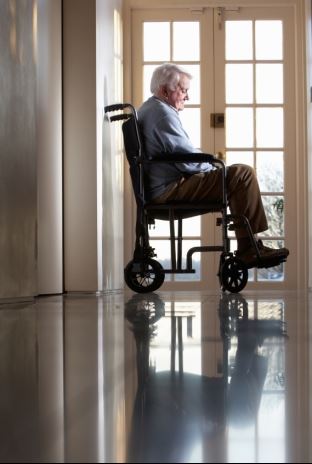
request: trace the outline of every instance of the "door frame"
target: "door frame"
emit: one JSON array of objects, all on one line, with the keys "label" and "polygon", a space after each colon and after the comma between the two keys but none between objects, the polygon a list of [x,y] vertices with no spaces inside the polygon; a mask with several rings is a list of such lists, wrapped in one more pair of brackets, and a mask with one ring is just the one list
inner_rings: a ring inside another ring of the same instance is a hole
[{"label": "door frame", "polygon": [[[298,221],[295,225],[298,239],[296,250],[289,250],[294,254],[298,271],[296,282],[293,289],[304,289],[308,288],[309,253],[308,238],[309,234],[308,221],[308,149],[307,104],[308,98],[306,72],[307,66],[305,29],[306,31],[306,12],[304,0],[265,0],[261,3],[261,7],[291,6],[294,10],[295,32],[296,37],[295,46],[295,62],[296,112],[295,116],[296,124],[296,176],[297,194],[293,202],[298,213]],[[124,0],[124,95],[125,101],[132,101],[133,90],[132,85],[132,60],[131,37],[132,11],[138,9],[147,9],[189,8],[195,12],[199,7],[197,1],[185,0],[173,0],[169,3],[165,0]],[[125,226],[127,230],[125,234],[125,264],[130,260],[134,242],[135,220],[136,211],[132,191],[131,181],[126,167],[125,172]],[[255,0],[240,0],[239,4],[234,0],[227,0],[224,5],[211,0],[202,0],[201,8],[210,8],[226,6],[227,8],[240,6],[247,7],[259,6],[259,2]]]}]

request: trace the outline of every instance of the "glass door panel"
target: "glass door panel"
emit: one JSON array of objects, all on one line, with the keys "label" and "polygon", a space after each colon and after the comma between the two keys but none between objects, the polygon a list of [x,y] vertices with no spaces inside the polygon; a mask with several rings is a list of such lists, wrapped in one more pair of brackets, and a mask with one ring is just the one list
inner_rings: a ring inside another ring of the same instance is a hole
[{"label": "glass door panel", "polygon": [[227,106],[226,111],[226,145],[227,149],[233,149],[252,148],[254,144],[254,116],[252,108],[238,107],[231,107]]},{"label": "glass door panel", "polygon": [[[287,13],[272,11],[272,16],[268,10],[257,8],[241,8],[234,12],[222,9],[222,21],[220,25],[220,9],[216,10],[215,33],[215,76],[225,74],[224,87],[219,86],[216,90],[217,112],[225,110],[226,122],[224,141],[227,165],[242,163],[252,166],[256,171],[269,226],[269,230],[262,234],[264,245],[277,248],[285,246],[286,231],[285,224],[285,197],[292,194],[286,190],[285,177],[286,152],[287,153],[285,130],[286,113],[285,86],[286,75],[285,68],[288,57],[284,49],[289,38],[285,29],[288,19]],[[286,278],[285,273],[285,266],[281,265],[278,269],[250,271],[250,277],[256,282],[284,282]],[[215,140],[222,145],[222,132]],[[232,250],[236,248],[235,236],[231,235],[233,241]],[[224,149],[216,147],[218,152]]]},{"label": "glass door panel", "polygon": [[283,104],[284,99],[283,76],[283,64],[279,63],[275,64],[261,63],[256,63],[256,103],[261,104]]},{"label": "glass door panel", "polygon": [[172,24],[172,60],[176,62],[183,61],[200,62],[200,26],[198,21],[173,21]]},{"label": "glass door panel", "polygon": [[[156,9],[134,10],[132,14],[133,39],[131,43],[132,51],[133,88],[132,101],[137,108],[150,96],[150,81],[154,68],[165,62],[172,62],[184,66],[193,76],[188,102],[184,111],[180,113],[182,123],[196,147],[211,153],[225,152],[227,165],[242,163],[252,166],[256,171],[269,223],[269,230],[260,237],[266,246],[296,248],[296,236],[293,225],[296,220],[293,197],[297,191],[294,182],[296,169],[295,70],[294,48],[295,36],[292,9],[286,6],[278,8],[248,7],[204,8],[193,13],[188,9]],[[196,275],[184,275],[182,289],[217,289],[219,284],[216,276],[219,258],[218,252],[193,256],[198,269]],[[291,254],[286,265],[271,269],[249,270],[251,286],[268,284],[273,288],[288,287],[296,282],[296,261]],[[221,234],[210,214],[199,218],[190,219],[186,226],[185,247],[190,243],[219,244]],[[156,221],[156,228],[150,232],[153,245],[159,252],[159,260],[164,263],[170,258],[168,239],[169,225],[162,221]],[[210,126],[210,113],[225,113],[225,128],[215,128]],[[167,276],[167,280],[176,288],[180,277]],[[235,234],[231,232],[231,250],[236,250]],[[194,278],[200,284],[194,286]],[[192,284],[188,287],[185,278]]]},{"label": "glass door panel", "polygon": [[257,20],[254,22],[255,28],[255,56],[256,60],[283,60],[283,47],[284,39],[283,22],[280,20],[273,20]]},{"label": "glass door panel", "polygon": [[232,104],[249,104],[253,102],[253,92],[254,88],[253,81],[253,66],[250,64],[244,64],[228,63],[225,68],[226,76],[226,99],[227,103]]},{"label": "glass door panel", "polygon": [[[156,67],[165,62],[171,62],[180,65],[192,75],[192,82],[188,101],[183,112],[180,113],[182,124],[195,147],[202,148],[202,105],[201,101],[202,95],[201,88],[202,84],[201,47],[201,19],[191,14],[188,10],[182,11],[161,11],[150,10],[142,14],[137,11],[134,28],[142,31],[142,44],[140,45],[139,35],[135,34],[134,38],[135,56],[135,80],[140,82],[140,72],[142,72],[142,89],[139,84],[135,86],[135,106],[138,107],[151,96],[150,83],[153,71]],[[170,257],[169,230],[169,223],[164,221],[156,221],[155,228],[150,229],[151,246],[155,248],[158,260],[166,268],[171,267]],[[202,217],[195,217],[183,221],[183,266],[186,267],[185,259],[187,250],[192,247],[197,246],[203,243],[202,230]],[[196,274],[166,275],[166,282],[199,282],[207,278],[207,270],[202,271],[202,267],[205,260],[201,255],[196,253],[193,257],[193,266],[196,270]],[[213,22],[213,15],[210,11],[211,25]]]},{"label": "glass door panel", "polygon": [[158,61],[162,62],[170,60],[170,22],[147,22],[143,24],[143,37],[144,57],[144,61]]},{"label": "glass door panel", "polygon": [[225,56],[227,61],[232,60],[251,60],[253,56],[253,34],[252,21],[226,21],[225,29],[226,33],[226,41]]}]

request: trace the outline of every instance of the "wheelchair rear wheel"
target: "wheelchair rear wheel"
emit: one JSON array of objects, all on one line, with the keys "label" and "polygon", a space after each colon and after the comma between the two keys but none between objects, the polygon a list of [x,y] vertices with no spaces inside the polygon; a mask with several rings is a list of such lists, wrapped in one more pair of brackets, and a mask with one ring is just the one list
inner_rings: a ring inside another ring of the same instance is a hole
[{"label": "wheelchair rear wheel", "polygon": [[223,291],[227,290],[232,293],[237,293],[244,289],[248,281],[248,269],[244,262],[234,257],[230,257],[223,262],[221,266],[219,278],[220,278],[220,283]]},{"label": "wheelchair rear wheel", "polygon": [[131,260],[127,265],[124,271],[124,274],[126,283],[130,289],[138,293],[145,293],[152,292],[156,290],[163,284],[165,277],[162,266],[158,261],[151,259],[147,259],[143,266],[141,263]]}]

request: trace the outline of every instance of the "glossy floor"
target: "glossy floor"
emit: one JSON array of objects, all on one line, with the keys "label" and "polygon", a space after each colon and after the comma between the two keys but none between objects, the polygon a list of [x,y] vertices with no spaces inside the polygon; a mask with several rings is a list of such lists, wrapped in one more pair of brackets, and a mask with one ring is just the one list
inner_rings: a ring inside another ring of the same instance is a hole
[{"label": "glossy floor", "polygon": [[161,293],[142,296],[125,293],[101,297],[79,296],[39,298],[34,304],[0,305],[0,462],[293,462],[312,462],[311,431],[312,394],[311,329],[308,316],[312,301],[308,294],[291,293],[282,295],[266,293],[236,295]]}]

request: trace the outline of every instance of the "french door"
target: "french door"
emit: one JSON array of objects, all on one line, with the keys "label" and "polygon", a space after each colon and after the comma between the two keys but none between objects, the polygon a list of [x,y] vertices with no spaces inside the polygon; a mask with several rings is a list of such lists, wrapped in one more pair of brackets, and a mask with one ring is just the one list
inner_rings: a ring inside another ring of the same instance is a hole
[{"label": "french door", "polygon": [[[217,154],[225,159],[227,165],[242,163],[253,166],[257,173],[263,201],[270,227],[261,237],[265,245],[276,247],[286,246],[292,251],[287,263],[270,269],[250,270],[248,288],[292,289],[297,286],[298,265],[295,257],[298,244],[297,227],[300,213],[296,207],[297,177],[296,131],[295,35],[293,12],[290,7],[282,6],[277,8],[252,7],[137,10],[132,11],[132,101],[137,108],[150,96],[149,86],[152,73],[156,66],[165,62],[179,63],[193,75],[189,100],[184,111],[180,113],[183,124],[194,144],[205,152]],[[218,286],[217,273],[219,257],[218,253],[194,254],[195,274],[171,275],[167,277],[164,289],[200,289],[215,290]],[[201,244],[219,243],[221,234],[216,225],[216,217],[212,214],[186,220],[184,227],[184,249]],[[160,262],[167,268],[170,258],[168,222],[157,221],[155,229],[150,231],[151,241]],[[236,241],[233,234],[231,238],[232,249],[236,250]]]}]

